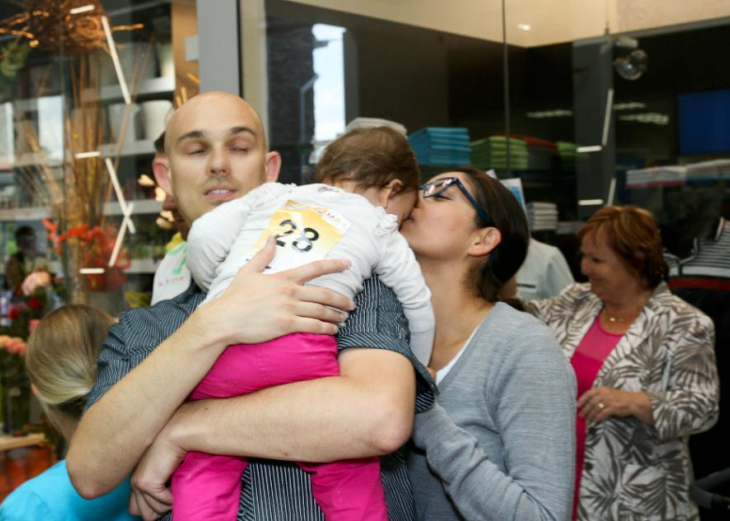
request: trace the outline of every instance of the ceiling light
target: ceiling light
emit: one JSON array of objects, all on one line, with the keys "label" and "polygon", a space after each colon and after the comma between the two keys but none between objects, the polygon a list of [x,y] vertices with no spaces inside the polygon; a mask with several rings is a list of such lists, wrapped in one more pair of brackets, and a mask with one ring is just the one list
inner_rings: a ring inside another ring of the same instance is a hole
[{"label": "ceiling light", "polygon": [[601,145],[595,145],[593,146],[583,146],[577,147],[576,151],[579,153],[586,153],[599,152],[603,149]]},{"label": "ceiling light", "polygon": [[98,151],[91,151],[89,152],[83,152],[77,153],[73,156],[77,159],[82,159],[100,157],[101,153]]},{"label": "ceiling light", "polygon": [[517,28],[524,31],[530,31],[531,29],[531,25],[523,23],[519,23],[518,25],[517,23]]},{"label": "ceiling light", "polygon": [[95,274],[102,274],[105,272],[105,268],[81,268],[79,271],[80,274],[88,275]]},{"label": "ceiling light", "polygon": [[535,111],[526,113],[526,117],[531,118],[537,119],[557,117],[570,117],[573,115],[573,111],[562,109],[555,109],[553,110]]},{"label": "ceiling light", "polygon": [[646,108],[646,104],[638,102],[627,102],[623,103],[618,103],[614,105],[614,110],[619,111],[625,110],[642,109]]},{"label": "ceiling light", "polygon": [[87,5],[71,9],[70,9],[69,13],[72,15],[80,14],[86,12],[92,11],[96,8],[93,4],[88,4],[90,5]]}]

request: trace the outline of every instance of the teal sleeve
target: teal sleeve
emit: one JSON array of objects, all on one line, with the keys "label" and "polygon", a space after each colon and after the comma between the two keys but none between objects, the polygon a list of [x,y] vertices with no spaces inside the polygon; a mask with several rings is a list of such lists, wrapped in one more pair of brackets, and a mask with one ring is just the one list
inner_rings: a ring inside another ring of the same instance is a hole
[{"label": "teal sleeve", "polygon": [[16,491],[7,497],[0,507],[0,521],[26,521],[31,520],[60,521],[47,506],[44,500],[34,493],[24,493],[20,491]]}]

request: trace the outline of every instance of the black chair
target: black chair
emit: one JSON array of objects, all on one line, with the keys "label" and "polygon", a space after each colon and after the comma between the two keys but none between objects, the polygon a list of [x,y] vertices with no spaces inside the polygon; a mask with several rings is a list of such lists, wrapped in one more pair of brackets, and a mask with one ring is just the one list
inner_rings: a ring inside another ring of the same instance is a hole
[{"label": "black chair", "polygon": [[726,516],[730,513],[730,497],[722,495],[716,491],[730,484],[730,468],[713,473],[695,481],[690,488],[690,497],[701,507],[716,512],[724,512]]}]

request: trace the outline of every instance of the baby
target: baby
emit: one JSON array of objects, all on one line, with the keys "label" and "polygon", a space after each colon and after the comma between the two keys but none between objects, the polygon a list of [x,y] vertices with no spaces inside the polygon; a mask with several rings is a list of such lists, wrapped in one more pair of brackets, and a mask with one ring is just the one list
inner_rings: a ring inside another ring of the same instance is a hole
[{"label": "baby", "polygon": [[[195,221],[188,238],[188,267],[199,286],[208,292],[206,301],[215,299],[228,287],[240,269],[265,243],[268,236],[275,235],[278,253],[265,272],[272,273],[324,258],[348,259],[351,264],[346,271],[317,278],[309,284],[326,287],[353,298],[362,288],[365,280],[375,274],[396,293],[408,320],[413,352],[424,365],[428,362],[433,344],[434,321],[429,292],[413,253],[398,231],[398,220],[406,217],[415,204],[418,184],[417,166],[412,173],[388,172],[371,172],[365,167],[336,174],[326,172],[333,153],[361,139],[367,142],[374,137],[376,150],[384,145],[377,140],[406,140],[390,129],[366,129],[345,135],[331,145],[322,160],[317,178],[340,185],[336,188],[322,183],[303,186],[266,183],[240,198],[225,203]],[[229,346],[190,396],[191,400],[232,397],[276,385],[339,374],[337,343],[332,335],[296,333],[260,344]],[[247,464],[246,458],[211,455],[191,452],[172,477],[174,519],[235,519],[238,509],[242,474]],[[327,520],[388,520],[377,457],[324,464],[298,463],[311,477],[313,493]]]}]

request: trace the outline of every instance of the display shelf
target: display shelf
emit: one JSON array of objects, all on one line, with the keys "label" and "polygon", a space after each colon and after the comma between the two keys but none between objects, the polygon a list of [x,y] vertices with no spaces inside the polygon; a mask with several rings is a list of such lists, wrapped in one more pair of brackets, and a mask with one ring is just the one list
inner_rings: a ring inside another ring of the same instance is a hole
[{"label": "display shelf", "polygon": [[[133,97],[140,97],[159,94],[173,94],[175,86],[175,80],[174,76],[166,76],[153,78],[142,81],[139,88],[131,92]],[[123,99],[121,88],[118,84],[102,86],[100,93],[101,100],[106,101],[119,100]],[[86,102],[97,101],[96,91],[85,91],[82,95],[82,101]]]},{"label": "display shelf", "polygon": [[[136,140],[138,141],[126,142],[123,148],[119,154],[120,157],[134,156],[148,154],[154,154],[155,150],[153,140]],[[116,152],[117,144],[112,143],[108,144],[102,145],[101,152],[104,157],[108,157],[112,158],[117,156]]]},{"label": "display shelf", "polygon": [[159,262],[157,262],[152,259],[148,258],[149,259],[132,259],[131,264],[128,268],[123,271],[128,274],[154,274],[159,266]]},{"label": "display shelf", "polygon": [[[116,150],[118,145],[113,143],[102,145],[99,151],[103,157],[115,158],[116,157],[130,157],[148,154],[154,154],[155,150],[153,140],[139,140],[125,143],[121,151],[117,155]],[[48,159],[44,152],[39,154],[21,154],[14,163],[0,164],[0,170],[9,170],[15,167],[25,167],[41,165],[45,164],[52,168],[61,166],[65,161],[62,159]]]},{"label": "display shelf", "polygon": [[[173,94],[175,85],[175,78],[172,76],[166,76],[147,79],[142,81],[140,88],[130,94],[136,97],[161,94]],[[59,93],[54,95],[15,100],[11,102],[14,109],[25,112],[36,112],[38,109],[38,103],[40,99],[47,98],[56,98],[61,96]],[[101,87],[100,97],[102,101],[110,101],[123,99],[121,89],[118,83]],[[87,102],[96,101],[98,98],[94,91],[88,90],[82,94],[82,101]]]},{"label": "display shelf", "polygon": [[[162,209],[162,202],[152,199],[141,199],[139,200],[131,200],[126,203],[134,203],[132,215],[147,214],[158,214]],[[113,201],[105,203],[104,214],[108,216],[113,216],[122,215],[121,207],[118,202]]]},{"label": "display shelf", "polygon": [[[49,209],[45,207],[29,207],[25,208],[0,209],[0,221],[26,221],[39,220],[52,217]],[[159,213],[162,209],[162,203],[153,199],[142,199],[138,200],[127,201],[134,203],[132,215],[153,214]],[[117,201],[105,203],[104,214],[108,216],[122,216],[121,207]]]}]

